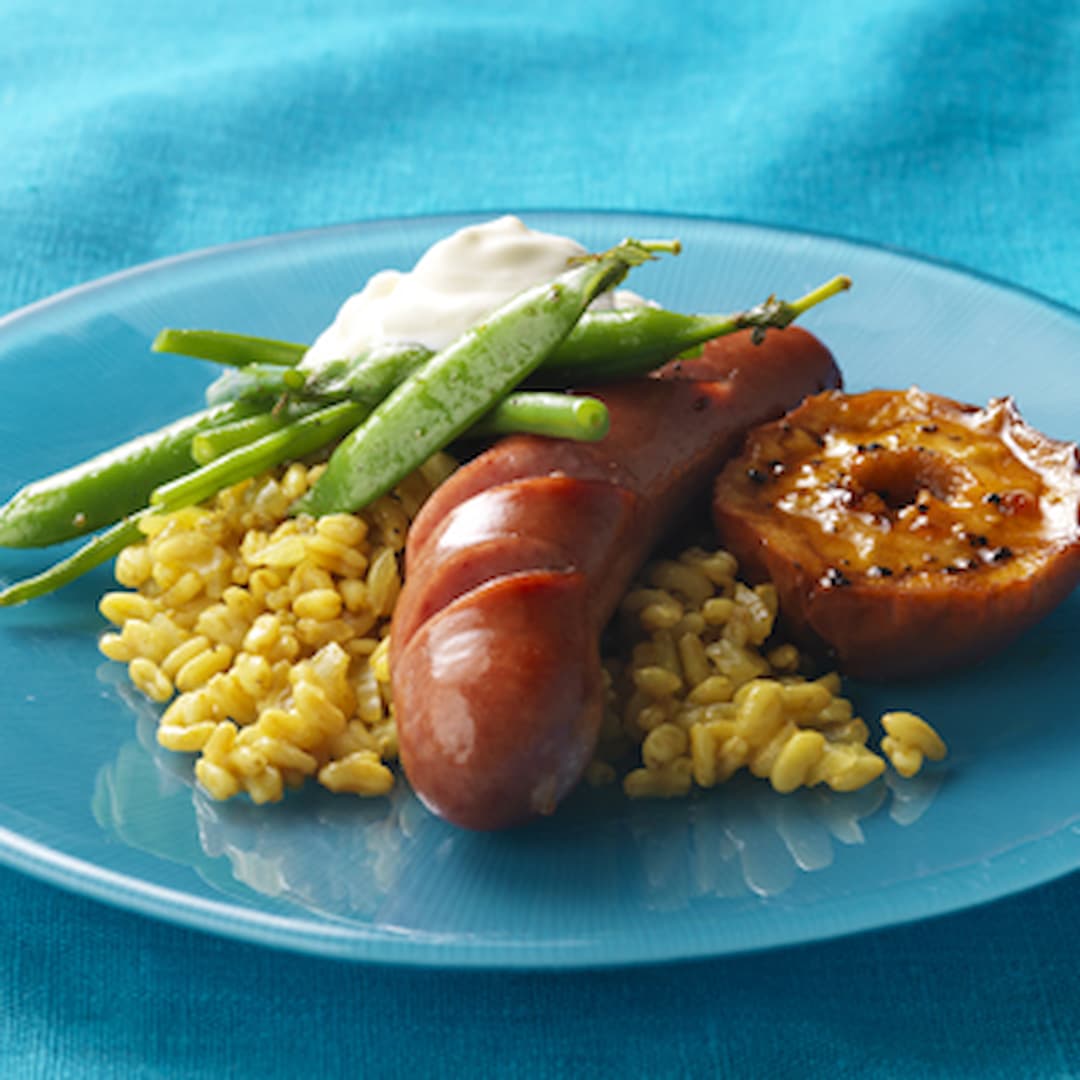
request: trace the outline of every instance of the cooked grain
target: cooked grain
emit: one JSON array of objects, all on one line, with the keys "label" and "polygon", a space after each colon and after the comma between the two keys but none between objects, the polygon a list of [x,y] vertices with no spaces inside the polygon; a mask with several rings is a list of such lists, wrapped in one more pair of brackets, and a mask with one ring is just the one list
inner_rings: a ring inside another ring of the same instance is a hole
[{"label": "cooked grain", "polygon": [[[245,791],[255,803],[278,801],[286,789],[312,777],[331,791],[378,797],[392,789],[397,745],[390,688],[388,630],[401,585],[401,558],[409,522],[432,489],[453,467],[446,455],[439,455],[363,514],[288,518],[288,507],[322,472],[299,464],[224,491],[209,505],[149,519],[144,542],[125,550],[116,562],[116,578],[129,591],[106,594],[100,612],[118,628],[101,636],[101,652],[128,665],[131,680],[148,697],[164,704],[157,737],[166,748],[197,754],[195,777],[211,796],[223,800]],[[620,607],[626,654],[604,662],[609,696],[597,753],[585,775],[591,785],[618,780],[629,797],[672,798],[719,784],[744,768],[784,793],[820,783],[843,792],[867,785],[885,769],[885,760],[868,747],[871,732],[844,696],[835,672],[815,679],[799,674],[806,661],[795,646],[776,638],[777,598],[772,585],[749,586],[738,579],[736,562],[728,552],[692,548],[646,567]],[[935,730],[913,713],[886,713],[881,751],[905,777],[946,752]]]}]

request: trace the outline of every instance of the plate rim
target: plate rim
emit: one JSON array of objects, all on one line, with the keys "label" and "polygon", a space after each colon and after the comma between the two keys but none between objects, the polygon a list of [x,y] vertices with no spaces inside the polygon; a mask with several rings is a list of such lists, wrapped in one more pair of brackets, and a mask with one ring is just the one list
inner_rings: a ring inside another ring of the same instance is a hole
[{"label": "plate rim", "polygon": [[[993,868],[1004,878],[972,897],[970,888],[952,889],[950,901],[907,899],[902,916],[873,910],[860,919],[838,919],[835,914],[857,900],[849,897],[827,911],[823,927],[816,912],[803,931],[755,935],[748,941],[703,947],[685,939],[673,947],[624,949],[614,957],[602,938],[575,944],[571,955],[549,942],[530,942],[515,948],[512,942],[483,939],[470,945],[440,945],[437,936],[394,935],[368,927],[323,925],[250,908],[228,898],[215,901],[107,868],[0,826],[0,865],[124,911],[249,944],[339,960],[415,968],[497,970],[594,970],[713,959],[818,943],[947,916],[1059,881],[1080,871],[1080,858],[1065,851],[1034,869],[1026,857],[1032,846],[1053,843],[1067,849],[1072,835],[1080,837],[1080,812],[1051,831],[981,860],[980,865]],[[443,224],[455,226],[512,213],[526,220],[540,216],[574,219],[634,218],[688,223],[707,228],[738,228],[839,245],[920,265],[1016,295],[1080,325],[1080,310],[1035,290],[952,261],[867,239],[740,218],[637,209],[532,208],[505,210],[451,211],[364,218],[322,226],[289,230],[202,247],[133,265],[67,288],[0,315],[0,342],[56,309],[148,275],[167,274],[177,268],[207,260],[244,255],[265,248],[352,233],[362,237],[365,230]],[[936,873],[932,880],[963,880],[970,875],[970,863]],[[917,879],[899,886],[900,896],[913,892]]]},{"label": "plate rim", "polygon": [[526,219],[532,215],[602,218],[633,217],[692,222],[701,225],[734,226],[786,236],[836,243],[927,265],[962,278],[971,278],[1054,309],[1066,317],[1080,319],[1080,306],[1075,307],[1035,289],[954,260],[928,254],[913,248],[822,230],[795,227],[734,216],[718,216],[662,210],[604,208],[598,209],[534,207],[527,208],[407,214],[361,218],[325,225],[286,230],[201,247],[156,258],[130,265],[38,298],[0,315],[0,334],[9,331],[9,324],[32,318],[58,304],[77,300],[88,293],[123,283],[126,279],[161,272],[210,257],[224,257],[282,243],[357,231],[370,227],[389,227],[439,221],[459,221],[463,224],[510,214]]},{"label": "plate rim", "polygon": [[[1052,874],[1036,873],[1000,882],[1000,887],[971,896],[954,892],[949,904],[933,903],[925,891],[923,905],[907,903],[902,917],[867,916],[856,921],[842,918],[846,908],[868,894],[862,893],[829,905],[824,929],[815,922],[803,932],[749,940],[708,952],[685,945],[676,949],[641,949],[635,954],[608,955],[603,940],[572,944],[572,953],[549,941],[527,943],[515,950],[509,942],[482,940],[471,945],[440,946],[437,933],[417,941],[414,936],[352,930],[330,923],[316,935],[313,923],[246,908],[230,900],[213,901],[101,867],[0,827],[0,865],[76,895],[131,914],[244,944],[326,959],[414,969],[535,972],[613,970],[698,962],[798,948],[944,918],[1030,892],[1080,874],[1080,861],[1063,856]],[[1068,836],[1080,836],[1080,812],[1056,829],[979,861],[983,868],[1028,867],[1027,853],[1034,844],[1069,843]],[[919,897],[919,878],[882,888],[876,892]],[[967,881],[971,864],[966,863],[933,875],[933,880]]]}]

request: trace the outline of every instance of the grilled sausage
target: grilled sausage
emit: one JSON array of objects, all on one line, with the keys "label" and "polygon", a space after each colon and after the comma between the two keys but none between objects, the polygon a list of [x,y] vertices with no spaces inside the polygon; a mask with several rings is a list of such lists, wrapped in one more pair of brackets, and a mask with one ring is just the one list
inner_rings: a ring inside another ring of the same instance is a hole
[{"label": "grilled sausage", "polygon": [[612,426],[606,439],[590,445],[523,435],[505,439],[463,467],[438,488],[413,523],[406,551],[406,582],[395,613],[391,639],[391,662],[401,761],[414,790],[428,807],[454,824],[476,829],[503,828],[552,811],[579,779],[593,753],[604,704],[598,637],[640,565],[691,499],[701,493],[753,424],[777,417],[812,393],[839,385],[840,375],[828,350],[808,332],[792,328],[770,332],[758,347],[743,333],[715,340],[694,360],[671,363],[654,376],[588,390],[608,405]]}]

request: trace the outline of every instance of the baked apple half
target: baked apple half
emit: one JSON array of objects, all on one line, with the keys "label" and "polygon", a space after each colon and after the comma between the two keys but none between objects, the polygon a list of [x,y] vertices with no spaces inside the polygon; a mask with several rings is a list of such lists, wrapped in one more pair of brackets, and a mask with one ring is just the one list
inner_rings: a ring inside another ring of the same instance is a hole
[{"label": "baked apple half", "polygon": [[722,541],[750,575],[775,582],[785,623],[805,646],[825,652],[843,671],[861,678],[900,678],[936,672],[976,661],[1004,646],[1065,598],[1080,580],[1080,457],[1076,445],[1047,437],[1023,422],[1011,398],[995,399],[984,409],[914,389],[849,395],[835,390],[812,397],[782,419],[752,430],[741,454],[726,466],[715,487],[714,517]]}]

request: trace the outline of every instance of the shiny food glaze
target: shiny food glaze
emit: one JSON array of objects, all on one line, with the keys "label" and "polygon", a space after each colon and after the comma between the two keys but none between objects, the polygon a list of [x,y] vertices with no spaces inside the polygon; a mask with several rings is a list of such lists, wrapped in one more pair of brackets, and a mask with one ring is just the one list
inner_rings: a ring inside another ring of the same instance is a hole
[{"label": "shiny food glaze", "polygon": [[1041,555],[1047,547],[1074,542],[1077,530],[1077,491],[1075,446],[1038,437],[1024,424],[1010,398],[997,399],[981,410],[913,389],[904,392],[878,391],[857,395],[830,393],[816,397],[782,421],[760,428],[751,438],[739,463],[729,474],[746,495],[792,520],[799,540],[820,563],[828,585],[854,575],[906,579],[917,588],[938,574],[965,575],[975,571],[1003,578],[1021,572],[1030,555]]},{"label": "shiny food glaze", "polygon": [[1080,580],[1080,470],[1076,445],[1046,437],[1024,422],[1010,398],[1001,398],[982,409],[914,389],[846,395],[834,391],[815,396],[782,419],[752,431],[740,456],[728,463],[717,483],[713,511],[722,540],[753,573],[776,581],[786,622],[804,644],[822,646],[847,672],[873,678],[923,674],[977,660],[1005,644],[1060,602]]}]

